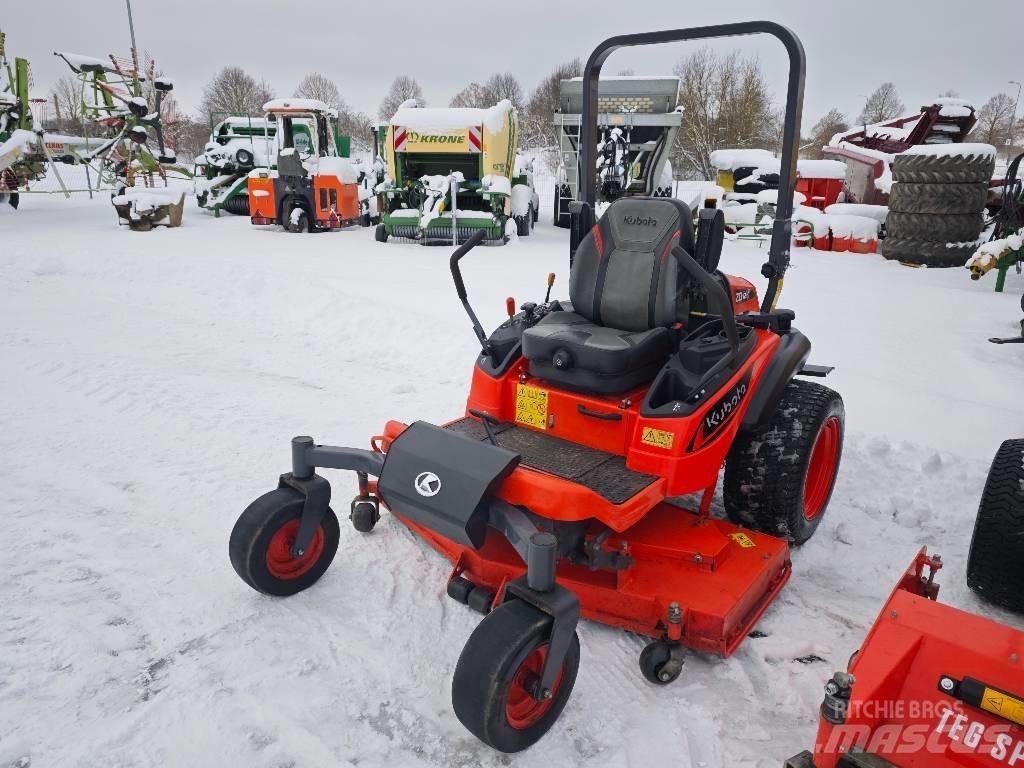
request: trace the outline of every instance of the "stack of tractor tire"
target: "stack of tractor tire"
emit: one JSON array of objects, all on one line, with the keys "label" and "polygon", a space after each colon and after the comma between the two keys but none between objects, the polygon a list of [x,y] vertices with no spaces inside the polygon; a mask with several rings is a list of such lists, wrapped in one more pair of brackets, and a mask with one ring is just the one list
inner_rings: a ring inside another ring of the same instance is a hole
[{"label": "stack of tractor tire", "polygon": [[892,163],[893,183],[890,194],[883,253],[886,258],[909,264],[933,267],[962,267],[974,252],[983,227],[988,186],[994,171],[995,157],[987,154],[950,154],[946,155],[902,154],[895,156]]}]

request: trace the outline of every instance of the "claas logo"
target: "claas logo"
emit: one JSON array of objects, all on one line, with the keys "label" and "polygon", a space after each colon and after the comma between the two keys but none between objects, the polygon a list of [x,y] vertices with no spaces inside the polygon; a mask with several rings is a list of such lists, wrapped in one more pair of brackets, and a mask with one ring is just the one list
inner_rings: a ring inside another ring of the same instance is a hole
[{"label": "claas logo", "polygon": [[465,144],[465,136],[458,134],[422,134],[411,130],[408,134],[408,141],[419,143],[452,144]]}]

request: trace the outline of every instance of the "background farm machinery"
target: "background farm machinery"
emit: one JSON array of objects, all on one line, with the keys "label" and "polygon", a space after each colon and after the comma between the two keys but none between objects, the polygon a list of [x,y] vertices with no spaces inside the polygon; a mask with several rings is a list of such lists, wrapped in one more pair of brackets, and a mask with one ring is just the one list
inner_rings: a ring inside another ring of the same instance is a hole
[{"label": "background farm machinery", "polygon": [[[609,202],[624,196],[671,197],[672,173],[667,157],[682,121],[682,113],[677,110],[679,79],[673,76],[659,77],[609,77],[600,79],[598,100],[597,165],[598,202]],[[583,78],[561,80],[559,111],[553,116],[559,143],[559,166],[554,198],[554,221],[557,226],[568,227],[570,222],[570,204],[580,199],[580,130],[583,107]]]}]

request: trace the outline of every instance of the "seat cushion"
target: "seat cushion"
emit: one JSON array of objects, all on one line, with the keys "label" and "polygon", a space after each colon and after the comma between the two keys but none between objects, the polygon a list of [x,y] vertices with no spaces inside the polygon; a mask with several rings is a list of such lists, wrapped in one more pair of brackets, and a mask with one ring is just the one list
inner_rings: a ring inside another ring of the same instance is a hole
[{"label": "seat cushion", "polygon": [[640,331],[628,331],[596,325],[579,314],[564,311],[551,313],[522,334],[523,355],[529,362],[530,373],[570,389],[603,393],[622,392],[649,382],[665,363],[672,347],[672,334],[667,328],[661,327]]}]

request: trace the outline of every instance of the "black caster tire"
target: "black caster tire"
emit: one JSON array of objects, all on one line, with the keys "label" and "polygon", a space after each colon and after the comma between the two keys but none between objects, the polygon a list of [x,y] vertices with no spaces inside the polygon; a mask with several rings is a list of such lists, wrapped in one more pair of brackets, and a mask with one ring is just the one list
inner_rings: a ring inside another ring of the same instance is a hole
[{"label": "black caster tire", "polygon": [[464,605],[468,604],[468,600],[470,593],[474,590],[475,586],[472,582],[463,577],[459,576],[449,581],[446,590],[448,596],[454,600]]},{"label": "black caster tire", "polygon": [[340,535],[339,523],[333,510],[328,509],[306,552],[298,558],[291,556],[290,549],[297,533],[305,499],[300,493],[288,488],[281,488],[263,495],[251,503],[237,520],[229,538],[229,554],[232,565],[241,579],[256,591],[273,596],[288,596],[306,589],[319,580],[331,563],[337,551]]},{"label": "black caster tire", "polygon": [[375,239],[377,242],[386,243],[388,239],[388,234],[386,228],[384,224],[377,224],[375,231]]},{"label": "black caster tire", "polygon": [[644,678],[653,684],[660,685],[667,685],[677,680],[683,670],[682,649],[680,645],[663,641],[654,641],[645,646],[639,657],[639,664],[641,672]]},{"label": "black caster tire", "polygon": [[355,529],[361,533],[367,533],[371,532],[380,518],[379,505],[371,499],[361,499],[357,498],[352,502],[350,514],[350,519]]},{"label": "black caster tire", "polygon": [[512,600],[499,606],[484,618],[470,637],[457,663],[452,684],[452,698],[455,714],[465,727],[488,746],[505,753],[519,752],[537,742],[555,723],[569,699],[577,676],[580,656],[579,640],[575,632],[550,697],[542,701],[533,698],[528,689],[531,681],[539,675],[547,654],[551,617],[519,600]]}]

